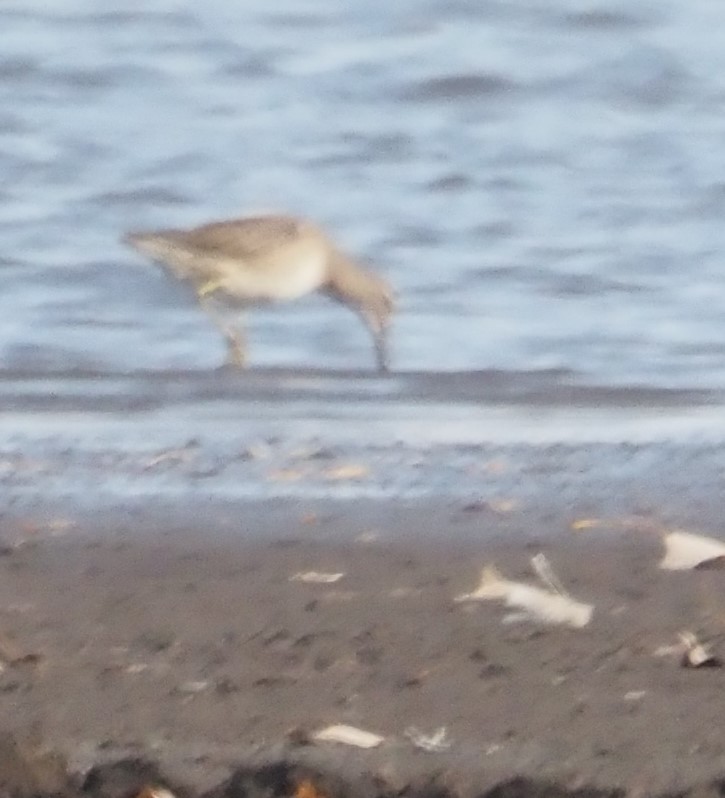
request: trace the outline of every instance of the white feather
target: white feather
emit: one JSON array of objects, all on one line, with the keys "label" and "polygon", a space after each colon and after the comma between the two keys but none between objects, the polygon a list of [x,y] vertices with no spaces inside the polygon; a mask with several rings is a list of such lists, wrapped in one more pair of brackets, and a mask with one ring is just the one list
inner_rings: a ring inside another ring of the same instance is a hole
[{"label": "white feather", "polygon": [[547,590],[528,584],[505,579],[495,567],[488,566],[483,569],[481,581],[476,591],[458,597],[457,601],[498,599],[504,601],[505,605],[520,611],[507,619],[521,620],[526,619],[553,625],[559,624],[579,628],[586,626],[590,622],[593,612],[593,606],[575,600],[568,595]]},{"label": "white feather", "polygon": [[721,557],[725,557],[725,544],[718,540],[686,532],[671,532],[664,536],[665,554],[659,565],[660,569],[671,570],[688,570],[708,561]]}]

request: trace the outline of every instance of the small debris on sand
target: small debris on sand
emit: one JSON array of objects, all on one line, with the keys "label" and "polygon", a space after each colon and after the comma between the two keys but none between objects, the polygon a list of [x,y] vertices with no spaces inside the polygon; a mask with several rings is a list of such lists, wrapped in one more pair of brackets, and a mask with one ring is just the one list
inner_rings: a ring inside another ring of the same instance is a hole
[{"label": "small debris on sand", "polygon": [[404,735],[410,739],[414,746],[430,753],[439,753],[448,750],[452,744],[447,735],[447,728],[443,726],[439,728],[433,733],[428,735],[420,732],[416,727],[412,726],[405,729]]},{"label": "small debris on sand", "polygon": [[347,745],[365,749],[377,747],[384,741],[384,737],[352,726],[341,724],[330,726],[313,734],[313,740],[321,742],[325,741],[338,742]]},{"label": "small debris on sand", "polygon": [[684,650],[681,660],[682,667],[698,668],[705,667],[721,667],[722,663],[718,658],[713,655],[708,646],[701,643],[695,634],[689,631],[684,631],[679,634],[680,641]]},{"label": "small debris on sand", "polygon": [[143,788],[135,798],[176,798],[175,794],[170,790],[164,787],[154,785],[150,785]]},{"label": "small debris on sand", "polygon": [[331,573],[325,572],[309,571],[307,572],[299,572],[290,577],[289,576],[289,581],[294,581],[308,583],[328,584],[337,582],[344,576],[344,572]]}]

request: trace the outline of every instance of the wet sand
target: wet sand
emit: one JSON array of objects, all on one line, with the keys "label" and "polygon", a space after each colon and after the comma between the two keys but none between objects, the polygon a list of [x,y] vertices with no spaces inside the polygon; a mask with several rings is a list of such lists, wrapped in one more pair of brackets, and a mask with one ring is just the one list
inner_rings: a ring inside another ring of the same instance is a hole
[{"label": "wet sand", "polygon": [[[222,506],[176,505],[174,512],[152,506],[60,519],[5,515],[0,526],[0,631],[5,668],[0,675],[0,731],[36,740],[66,757],[73,774],[129,756],[157,762],[166,782],[198,793],[222,783],[235,768],[283,762],[286,769],[298,763],[344,780],[343,788],[326,781],[328,793],[403,794],[435,789],[472,797],[518,776],[552,784],[565,791],[592,785],[636,795],[669,793],[713,781],[725,773],[725,743],[720,730],[725,669],[684,669],[675,655],[655,656],[658,649],[676,643],[678,631],[691,628],[720,651],[725,625],[724,574],[716,569],[669,574],[656,568],[662,553],[659,519],[612,516],[609,523],[573,532],[577,514],[565,505],[543,516],[525,507],[476,501],[321,501],[287,499]],[[529,558],[543,550],[569,592],[596,607],[591,624],[582,630],[503,622],[506,611],[498,602],[458,604],[455,597],[476,587],[483,564],[494,562],[509,577],[535,582]],[[350,724],[384,736],[380,747],[366,751],[309,741],[312,732],[334,723]],[[450,747],[433,753],[415,747],[412,728],[429,735],[443,726]],[[307,771],[286,770],[257,794],[288,794]],[[106,795],[127,795],[151,777],[134,766]],[[335,584],[308,584],[289,577],[310,570],[345,574]],[[0,748],[0,780],[8,777],[8,758]],[[522,782],[508,791],[531,795],[534,786]]]}]

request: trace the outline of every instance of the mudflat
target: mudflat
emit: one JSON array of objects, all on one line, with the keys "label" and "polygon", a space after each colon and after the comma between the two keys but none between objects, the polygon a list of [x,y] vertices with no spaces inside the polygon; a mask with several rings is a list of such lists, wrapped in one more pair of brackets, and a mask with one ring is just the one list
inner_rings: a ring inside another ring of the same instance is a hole
[{"label": "mudflat", "polygon": [[[0,730],[63,755],[72,774],[83,774],[102,763],[132,757],[154,761],[169,781],[197,793],[221,784],[235,768],[283,762],[303,765],[359,784],[364,779],[382,794],[403,794],[424,783],[460,795],[474,795],[518,777],[557,784],[563,790],[593,786],[640,795],[682,790],[711,782],[725,773],[725,745],[721,720],[725,669],[682,667],[675,649],[680,631],[690,629],[719,652],[725,624],[725,573],[718,570],[660,571],[664,526],[650,517],[575,518],[565,507],[544,519],[512,504],[462,501],[319,501],[289,499],[193,509],[115,511],[64,519],[5,517],[1,524],[0,589]],[[502,601],[458,602],[455,597],[475,589],[484,565],[494,563],[508,578],[537,584],[530,557],[542,551],[572,597],[595,606],[591,623],[580,629],[508,620]],[[313,740],[315,732],[333,724],[347,724],[382,736],[380,746],[366,750]],[[334,581],[320,582],[308,572],[341,575]]]}]

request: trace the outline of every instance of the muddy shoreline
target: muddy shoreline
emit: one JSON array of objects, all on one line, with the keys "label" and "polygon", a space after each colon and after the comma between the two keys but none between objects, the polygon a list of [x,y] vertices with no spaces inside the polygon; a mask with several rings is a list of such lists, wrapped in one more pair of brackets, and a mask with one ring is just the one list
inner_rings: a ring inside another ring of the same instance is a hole
[{"label": "muddy shoreline", "polygon": [[[508,794],[588,787],[655,795],[683,791],[725,775],[725,745],[719,732],[725,671],[683,669],[676,658],[656,654],[690,628],[725,654],[725,603],[721,570],[666,574],[657,567],[668,522],[653,515],[613,514],[577,530],[578,510],[564,506],[545,517],[516,504],[458,500],[337,502],[289,500],[176,509],[176,513],[138,509],[60,518],[5,515],[0,526],[0,622],[6,662],[0,677],[0,730],[22,740],[30,736],[67,758],[72,773],[129,757],[156,761],[169,782],[197,794],[219,786],[240,765],[255,768],[281,762],[343,779],[342,794],[413,794],[420,789],[474,796],[517,778],[532,780],[503,790]],[[499,602],[459,604],[455,597],[476,587],[482,566],[492,562],[509,577],[532,582],[531,555],[543,550],[570,593],[596,607],[592,623],[584,629],[550,628],[528,623],[508,624]],[[383,736],[381,746],[364,752],[331,743],[304,744],[315,731],[334,723],[347,723]],[[430,735],[443,728],[448,746],[430,753],[415,746],[415,733]],[[335,584],[304,583],[291,578],[308,570],[344,574]]]}]

